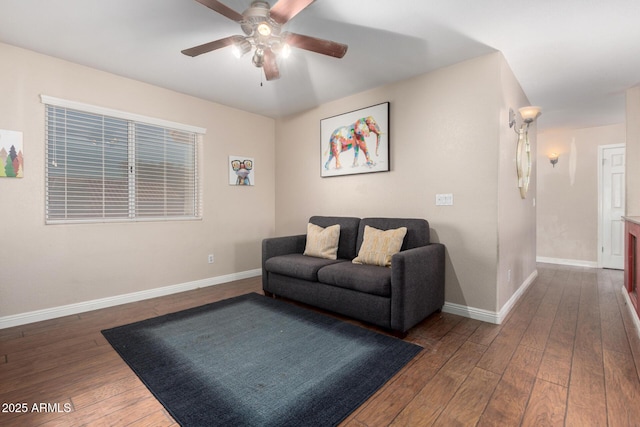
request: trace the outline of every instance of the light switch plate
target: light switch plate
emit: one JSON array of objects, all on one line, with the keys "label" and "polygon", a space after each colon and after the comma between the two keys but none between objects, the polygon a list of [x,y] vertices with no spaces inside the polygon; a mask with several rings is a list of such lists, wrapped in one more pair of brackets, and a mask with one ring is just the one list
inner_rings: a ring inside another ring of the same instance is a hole
[{"label": "light switch plate", "polygon": [[449,193],[445,194],[436,194],[436,206],[452,206],[453,204],[453,194]]}]

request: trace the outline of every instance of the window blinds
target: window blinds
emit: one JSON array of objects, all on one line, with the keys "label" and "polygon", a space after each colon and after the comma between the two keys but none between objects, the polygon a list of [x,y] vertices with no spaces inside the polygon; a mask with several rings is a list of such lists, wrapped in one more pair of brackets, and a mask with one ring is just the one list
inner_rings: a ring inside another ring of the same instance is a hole
[{"label": "window blinds", "polygon": [[46,104],[46,219],[48,223],[86,221],[102,221],[184,219],[196,219],[201,217],[201,200],[198,172],[199,134],[192,131],[179,129],[55,105]]}]

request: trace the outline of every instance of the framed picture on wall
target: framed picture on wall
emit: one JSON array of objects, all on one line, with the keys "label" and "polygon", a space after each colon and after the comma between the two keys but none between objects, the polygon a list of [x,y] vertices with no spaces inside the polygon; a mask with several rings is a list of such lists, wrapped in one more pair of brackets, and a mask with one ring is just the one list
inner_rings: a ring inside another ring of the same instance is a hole
[{"label": "framed picture on wall", "polygon": [[19,131],[4,130],[0,129],[0,177],[15,178],[21,178],[24,176],[23,165],[23,133]]},{"label": "framed picture on wall", "polygon": [[379,104],[320,120],[321,177],[327,177],[390,171],[389,150],[389,102]]},{"label": "framed picture on wall", "polygon": [[237,186],[251,186],[255,185],[254,162],[254,158],[243,156],[235,156],[231,155],[229,158],[229,184]]}]

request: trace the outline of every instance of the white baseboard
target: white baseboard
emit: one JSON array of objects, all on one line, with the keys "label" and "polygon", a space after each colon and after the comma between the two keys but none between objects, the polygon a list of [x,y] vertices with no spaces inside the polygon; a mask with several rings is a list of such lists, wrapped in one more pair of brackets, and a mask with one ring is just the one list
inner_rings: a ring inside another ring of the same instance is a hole
[{"label": "white baseboard", "polygon": [[538,256],[536,259],[536,262],[543,263],[572,266],[580,267],[599,268],[597,261],[591,261],[568,259],[552,258],[546,257],[542,257]]},{"label": "white baseboard", "polygon": [[261,268],[242,272],[225,275],[164,287],[83,302],[13,315],[9,316],[0,317],[0,329],[46,320],[124,304],[168,295],[243,279],[260,276],[262,272]]},{"label": "white baseboard", "polygon": [[481,321],[490,323],[499,324],[498,317],[498,313],[491,311],[457,304],[448,302],[445,303],[442,309],[442,312],[453,314]]},{"label": "white baseboard", "polygon": [[498,314],[499,323],[500,325],[518,301],[538,276],[538,271],[534,270],[527,278],[523,283],[502,308]]},{"label": "white baseboard", "polygon": [[448,313],[486,322],[496,324],[501,324],[516,303],[532,283],[533,283],[539,274],[536,269],[523,283],[502,308],[499,312],[491,311],[457,304],[445,302],[442,311]]}]

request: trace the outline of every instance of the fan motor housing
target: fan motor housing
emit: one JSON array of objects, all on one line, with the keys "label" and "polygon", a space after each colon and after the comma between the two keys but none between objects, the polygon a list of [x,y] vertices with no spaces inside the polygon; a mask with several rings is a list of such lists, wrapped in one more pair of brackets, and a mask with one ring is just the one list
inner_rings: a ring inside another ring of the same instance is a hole
[{"label": "fan motor housing", "polygon": [[269,27],[269,34],[262,36],[276,35],[280,33],[280,25],[272,19],[270,17],[270,10],[268,2],[258,0],[253,2],[249,8],[242,13],[244,19],[241,23],[241,27],[244,33],[249,36],[253,35],[258,36],[257,30],[259,25],[264,23]]}]

